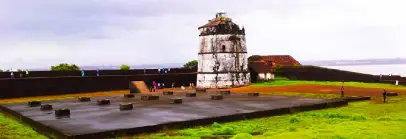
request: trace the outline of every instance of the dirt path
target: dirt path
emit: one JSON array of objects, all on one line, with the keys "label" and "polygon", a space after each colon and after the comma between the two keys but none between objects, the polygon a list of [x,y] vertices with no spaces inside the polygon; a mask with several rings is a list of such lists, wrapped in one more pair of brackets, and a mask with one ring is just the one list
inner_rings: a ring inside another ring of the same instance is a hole
[{"label": "dirt path", "polygon": [[[233,92],[242,92],[240,93],[247,92],[288,92],[309,93],[315,93],[336,94],[340,94],[341,86],[325,85],[289,85],[287,86],[251,86],[229,89]],[[114,91],[96,92],[92,93],[72,94],[49,96],[28,97],[24,98],[4,99],[0,99],[0,104],[3,103],[24,102],[32,100],[60,99],[80,97],[83,96],[93,97],[94,96],[107,96],[123,94],[128,94],[130,90],[117,90],[119,91]],[[380,96],[383,89],[375,88],[369,88],[353,87],[345,86],[345,95],[364,96]],[[161,89],[156,92],[152,92],[152,94],[160,93],[164,91],[173,90],[178,91],[182,89],[178,88],[167,88],[165,89]],[[400,90],[388,89],[389,92],[396,92],[402,94],[406,94],[406,90]],[[187,87],[186,90],[192,90],[191,88]]]},{"label": "dirt path", "polygon": [[[289,85],[287,86],[265,86],[261,87],[257,86],[251,86],[231,89],[232,92],[290,92],[309,93],[321,93],[336,94],[340,94],[341,92],[341,86],[325,85]],[[362,96],[380,96],[383,90],[384,89],[376,88],[367,88],[355,87],[345,86],[344,88],[345,90],[345,94],[347,95]],[[406,90],[401,90],[387,89],[388,92],[395,92],[403,94],[406,94]]]}]

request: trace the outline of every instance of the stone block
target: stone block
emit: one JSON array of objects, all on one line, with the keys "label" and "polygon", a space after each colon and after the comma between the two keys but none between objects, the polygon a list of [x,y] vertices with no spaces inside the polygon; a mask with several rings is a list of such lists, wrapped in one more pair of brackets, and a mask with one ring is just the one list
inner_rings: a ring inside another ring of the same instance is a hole
[{"label": "stone block", "polygon": [[205,88],[196,88],[196,92],[207,92],[207,89]]},{"label": "stone block", "polygon": [[173,95],[175,93],[172,91],[166,91],[162,93],[164,94],[162,95]]},{"label": "stone block", "polygon": [[396,92],[389,92],[388,91],[387,96],[398,96],[398,93]]},{"label": "stone block", "polygon": [[186,97],[196,97],[197,96],[196,93],[192,92],[187,92],[186,95]]},{"label": "stone block", "polygon": [[43,104],[42,106],[41,104],[40,110],[45,110],[43,111],[48,110],[52,110],[53,109],[52,105],[48,104]]},{"label": "stone block", "polygon": [[91,101],[90,97],[80,97],[77,99],[81,102],[87,102]]},{"label": "stone block", "polygon": [[222,100],[224,98],[222,94],[215,94],[217,95],[212,95],[211,98],[211,100]]},{"label": "stone block", "polygon": [[55,116],[60,117],[70,116],[70,109],[64,108],[60,109],[56,109],[55,112]]},{"label": "stone block", "polygon": [[100,100],[97,100],[97,104],[100,105],[109,105],[110,104],[110,100],[108,99],[104,99]]},{"label": "stone block", "polygon": [[127,98],[134,98],[135,96],[135,95],[131,93],[129,94],[124,94],[124,97]]},{"label": "stone block", "polygon": [[141,100],[159,100],[159,96],[155,95],[143,95],[142,97],[141,95]]},{"label": "stone block", "polygon": [[120,103],[119,107],[120,105],[119,109],[120,107],[120,110],[124,111],[122,110],[132,110],[133,108],[133,104],[131,103]]},{"label": "stone block", "polygon": [[29,101],[28,104],[29,107],[36,107],[41,105],[41,102],[39,101]]},{"label": "stone block", "polygon": [[231,93],[231,91],[229,90],[223,90],[219,92],[223,95],[230,95]]},{"label": "stone block", "polygon": [[247,94],[249,95],[247,96],[259,96],[259,93],[257,92],[252,92]]},{"label": "stone block", "polygon": [[183,102],[184,101],[180,98],[171,98],[170,101],[171,104],[182,104]]}]

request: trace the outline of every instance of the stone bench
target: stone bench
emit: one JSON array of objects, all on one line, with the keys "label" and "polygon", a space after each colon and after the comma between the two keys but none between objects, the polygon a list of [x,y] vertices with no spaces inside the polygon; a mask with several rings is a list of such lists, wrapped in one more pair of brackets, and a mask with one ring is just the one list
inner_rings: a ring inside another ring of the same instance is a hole
[{"label": "stone bench", "polygon": [[40,106],[42,107],[39,109],[44,111],[47,110],[52,110],[53,109],[52,105],[48,104],[44,104]]},{"label": "stone bench", "polygon": [[182,104],[183,102],[184,101],[180,98],[171,98],[170,101],[171,104]]},{"label": "stone bench", "polygon": [[70,109],[64,108],[62,109],[56,109],[55,112],[55,116],[60,117],[70,116]]},{"label": "stone bench", "polygon": [[79,97],[78,100],[80,102],[87,102],[91,101],[90,97]]},{"label": "stone bench", "polygon": [[41,105],[41,102],[39,101],[29,101],[28,104],[29,107],[36,107]]},{"label": "stone bench", "polygon": [[141,95],[141,100],[159,100],[159,96],[155,95],[143,95],[142,97]]},{"label": "stone bench", "polygon": [[121,111],[130,110],[134,109],[133,108],[133,104],[131,103],[120,103],[119,108]]},{"label": "stone bench", "polygon": [[100,100],[97,100],[97,104],[100,105],[109,105],[110,104],[110,100],[108,99],[104,99]]},{"label": "stone bench", "polygon": [[217,95],[212,95],[211,98],[211,100],[222,100],[224,98],[222,94],[215,94]]}]

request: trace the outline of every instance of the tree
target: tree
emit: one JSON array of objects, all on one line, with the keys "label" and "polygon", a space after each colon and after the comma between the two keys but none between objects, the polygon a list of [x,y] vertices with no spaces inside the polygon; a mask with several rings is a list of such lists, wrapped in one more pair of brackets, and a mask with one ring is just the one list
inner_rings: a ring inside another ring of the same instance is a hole
[{"label": "tree", "polygon": [[51,71],[80,71],[80,69],[77,65],[73,64],[70,65],[66,63],[62,63],[56,66],[51,66]]},{"label": "tree", "polygon": [[190,61],[185,64],[184,63],[184,68],[193,68],[197,67],[198,63],[198,61],[197,60],[194,60]]},{"label": "tree", "polygon": [[0,69],[0,72],[2,72],[4,71]]},{"label": "tree", "polygon": [[130,70],[130,66],[124,64],[120,66],[120,70]]}]

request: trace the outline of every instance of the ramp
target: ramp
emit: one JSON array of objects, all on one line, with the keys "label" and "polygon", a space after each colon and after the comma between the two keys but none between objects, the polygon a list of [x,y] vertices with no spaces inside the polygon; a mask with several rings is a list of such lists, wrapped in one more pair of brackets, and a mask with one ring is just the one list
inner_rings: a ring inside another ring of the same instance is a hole
[{"label": "ramp", "polygon": [[130,81],[129,84],[130,93],[148,93],[150,92],[147,86],[144,81]]}]

